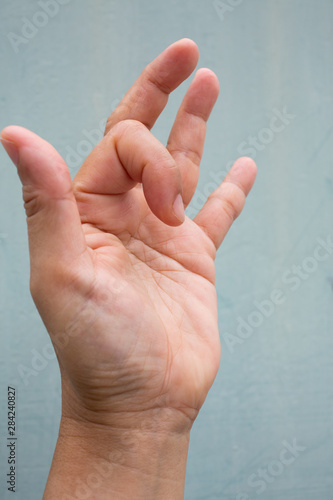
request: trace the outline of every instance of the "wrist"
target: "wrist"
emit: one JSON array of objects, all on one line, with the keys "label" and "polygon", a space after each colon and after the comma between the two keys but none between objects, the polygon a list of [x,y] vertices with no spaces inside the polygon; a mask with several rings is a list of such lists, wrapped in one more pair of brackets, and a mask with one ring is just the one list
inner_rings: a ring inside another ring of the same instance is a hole
[{"label": "wrist", "polygon": [[162,422],[150,421],[143,421],[135,427],[129,427],[124,418],[124,426],[112,427],[78,420],[67,416],[62,416],[58,441],[45,493],[44,500],[74,500],[83,498],[104,500],[111,499],[123,500],[127,499],[146,500],[177,500],[183,499],[186,467],[189,439],[189,432],[179,432],[163,426]]}]

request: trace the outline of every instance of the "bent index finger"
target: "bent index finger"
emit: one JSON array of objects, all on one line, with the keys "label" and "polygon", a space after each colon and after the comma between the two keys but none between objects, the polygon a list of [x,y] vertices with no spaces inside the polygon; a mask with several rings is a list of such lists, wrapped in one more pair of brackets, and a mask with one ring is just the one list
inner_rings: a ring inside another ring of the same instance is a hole
[{"label": "bent index finger", "polygon": [[169,94],[179,86],[183,81],[187,79],[194,70],[198,62],[199,54],[197,45],[191,39],[181,39],[170,46],[165,50],[143,70],[140,76],[124,97],[116,109],[109,117],[106,124],[105,135],[118,122],[129,119],[140,121],[150,130],[167,103]]},{"label": "bent index finger", "polygon": [[[182,190],[180,171],[172,157],[167,150],[147,129],[141,122],[131,120],[127,120],[117,124],[100,142],[90,154],[73,180],[73,188],[77,203],[82,214],[87,215],[89,210],[95,213],[94,204],[95,195],[109,195],[109,205],[112,206],[112,198],[120,198],[112,195],[126,194],[138,183],[142,183],[143,191],[146,201],[152,212],[162,221],[171,226],[178,226],[184,221],[185,217],[181,196]],[[116,212],[114,207],[114,217]]]}]

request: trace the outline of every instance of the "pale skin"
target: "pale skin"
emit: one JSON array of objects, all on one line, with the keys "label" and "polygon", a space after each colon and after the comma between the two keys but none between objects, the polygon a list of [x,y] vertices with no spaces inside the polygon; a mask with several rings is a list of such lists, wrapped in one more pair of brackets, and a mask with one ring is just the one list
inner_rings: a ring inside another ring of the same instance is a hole
[{"label": "pale skin", "polygon": [[150,130],[166,105],[169,94],[191,75],[198,63],[198,48],[192,40],[183,39],[170,46],[147,67],[108,120],[105,136],[88,157],[72,181],[64,161],[51,145],[28,130],[15,126],[6,127],[1,134],[3,145],[16,165],[22,184],[27,217],[31,266],[31,293],[55,347],[62,379],[62,415],[58,440],[43,500],[90,499],[168,499],[176,500],[184,498],[184,485],[190,429],[216,376],[220,360],[220,344],[217,319],[214,261],[217,251],[234,220],[240,213],[255,179],[256,166],[249,157],[237,160],[222,184],[210,195],[205,205],[193,220],[183,216],[183,207],[188,205],[196,189],[206,130],[206,124],[219,93],[219,84],[214,72],[201,68],[196,74],[180,107],[166,147],[153,136]]}]

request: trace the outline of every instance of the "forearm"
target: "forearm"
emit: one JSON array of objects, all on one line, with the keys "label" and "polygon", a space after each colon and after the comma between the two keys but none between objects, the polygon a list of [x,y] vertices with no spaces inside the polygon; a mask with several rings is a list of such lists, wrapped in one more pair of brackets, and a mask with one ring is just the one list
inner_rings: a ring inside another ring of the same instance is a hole
[{"label": "forearm", "polygon": [[68,418],[62,418],[58,440],[43,500],[77,500],[82,499],[97,500],[134,500],[179,500],[184,498],[184,487],[189,438],[189,433],[182,434],[146,428],[131,430],[125,427],[116,429],[89,423],[79,423]]}]

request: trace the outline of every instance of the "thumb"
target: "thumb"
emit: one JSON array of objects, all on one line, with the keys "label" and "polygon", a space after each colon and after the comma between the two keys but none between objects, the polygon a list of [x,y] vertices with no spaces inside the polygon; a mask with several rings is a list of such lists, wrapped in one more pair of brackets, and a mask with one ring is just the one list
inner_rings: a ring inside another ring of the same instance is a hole
[{"label": "thumb", "polygon": [[44,271],[50,279],[50,271],[61,268],[62,263],[66,269],[80,256],[85,253],[86,245],[79,214],[72,188],[70,174],[65,162],[52,146],[32,132],[17,126],[11,126],[5,128],[1,133],[0,139],[9,156],[17,167],[19,176],[23,187],[23,197],[27,218],[31,267],[31,276],[43,278]]}]

